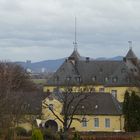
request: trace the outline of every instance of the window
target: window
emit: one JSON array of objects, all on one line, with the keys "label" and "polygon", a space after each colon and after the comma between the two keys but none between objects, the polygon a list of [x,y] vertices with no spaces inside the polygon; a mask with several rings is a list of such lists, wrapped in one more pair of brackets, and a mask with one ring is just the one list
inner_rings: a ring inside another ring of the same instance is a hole
[{"label": "window", "polygon": [[113,97],[117,98],[117,90],[112,90],[111,93]]},{"label": "window", "polygon": [[53,104],[49,104],[48,106],[49,110],[53,111]]},{"label": "window", "polygon": [[119,80],[118,79],[117,77],[113,77],[112,81],[115,83]]},{"label": "window", "polygon": [[84,87],[83,90],[84,92],[88,92],[88,88],[86,87]]},{"label": "window", "polygon": [[100,88],[99,91],[100,92],[104,92],[104,88]]},{"label": "window", "polygon": [[50,92],[50,89],[47,89],[47,93]]},{"label": "window", "polygon": [[75,78],[75,79],[78,83],[81,82],[81,78],[82,77],[78,76],[76,77]]},{"label": "window", "polygon": [[95,88],[90,88],[90,92],[95,92]]},{"label": "window", "polygon": [[87,127],[87,122],[86,118],[83,118],[82,121],[82,127]]},{"label": "window", "polygon": [[131,83],[132,80],[131,77],[126,77],[125,80],[127,83]]},{"label": "window", "polygon": [[86,107],[82,105],[81,108],[84,109]]},{"label": "window", "polygon": [[110,128],[110,119],[109,118],[105,118],[105,128]]},{"label": "window", "polygon": [[109,78],[107,77],[105,77],[105,82],[108,82],[109,80]]},{"label": "window", "polygon": [[70,92],[74,91],[73,90],[70,86],[67,90]]},{"label": "window", "polygon": [[93,78],[92,76],[92,81],[95,82],[97,78],[96,77],[95,75]]},{"label": "window", "polygon": [[94,118],[94,126],[95,128],[99,127],[99,118]]},{"label": "window", "polygon": [[66,81],[70,81],[71,80],[71,76],[67,76],[69,77],[66,77]]},{"label": "window", "polygon": [[101,67],[99,71],[100,71],[100,74],[102,74],[103,70]]}]

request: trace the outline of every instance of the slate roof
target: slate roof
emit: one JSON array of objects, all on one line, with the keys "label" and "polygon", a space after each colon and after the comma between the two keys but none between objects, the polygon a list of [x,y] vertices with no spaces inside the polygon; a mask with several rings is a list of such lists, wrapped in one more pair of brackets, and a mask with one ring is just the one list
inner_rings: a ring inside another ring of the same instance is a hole
[{"label": "slate roof", "polygon": [[126,58],[137,58],[135,54],[132,49],[133,48],[130,48],[126,56]]},{"label": "slate roof", "polygon": [[74,50],[70,56],[69,55],[69,59],[81,60],[80,59],[82,58],[77,50],[78,49],[74,49]]},{"label": "slate roof", "polygon": [[[68,97],[69,101],[68,100],[68,104],[71,98],[74,97],[74,100],[70,103],[71,109],[69,110],[69,114],[74,109],[80,99],[84,97],[85,99],[81,102],[80,103],[75,113],[73,114],[78,115],[121,115],[122,113],[122,108],[121,104],[117,101],[117,99],[113,97],[110,93],[71,93]],[[61,101],[62,97],[63,97],[61,93],[55,95],[56,97],[57,95],[57,99]],[[63,115],[63,110],[62,113]],[[61,97],[60,95],[61,94]]]},{"label": "slate roof", "polygon": [[23,109],[23,113],[26,114],[38,115],[41,114],[42,110],[42,102],[48,95],[48,94],[41,92],[34,92],[30,93],[25,93],[23,98],[23,106],[25,106],[25,112]]},{"label": "slate roof", "polygon": [[[62,85],[65,86],[69,84],[70,85],[78,85],[76,84],[85,85],[90,85],[88,84],[95,85],[114,86],[122,86],[126,85],[130,86],[132,85],[134,80],[130,79],[130,73],[137,73],[138,71],[138,69],[135,62],[133,61],[138,60],[132,49],[130,49],[127,54],[125,58],[124,56],[124,60],[119,61],[105,60],[93,60],[89,58],[87,58],[83,59],[79,54],[77,50],[74,50],[70,57],[66,60],[54,74],[47,82],[47,85],[58,86]],[[116,77],[116,81],[115,79]]]}]

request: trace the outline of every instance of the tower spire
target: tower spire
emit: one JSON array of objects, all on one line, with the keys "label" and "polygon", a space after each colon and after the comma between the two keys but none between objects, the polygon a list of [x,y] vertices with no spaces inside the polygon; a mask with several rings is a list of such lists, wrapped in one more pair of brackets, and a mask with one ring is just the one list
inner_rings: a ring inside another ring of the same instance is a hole
[{"label": "tower spire", "polygon": [[75,39],[73,43],[74,45],[74,50],[77,50],[77,25],[76,27],[77,23],[76,18],[75,16]]},{"label": "tower spire", "polygon": [[132,41],[128,41],[129,45],[129,49],[132,50]]}]

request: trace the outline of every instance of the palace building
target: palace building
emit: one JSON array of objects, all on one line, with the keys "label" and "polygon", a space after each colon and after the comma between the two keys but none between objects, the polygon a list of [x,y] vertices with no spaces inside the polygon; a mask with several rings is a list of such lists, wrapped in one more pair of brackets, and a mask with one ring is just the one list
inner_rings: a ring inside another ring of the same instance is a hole
[{"label": "palace building", "polygon": [[131,48],[129,50],[125,57],[121,60],[95,60],[91,59],[88,57],[81,57],[76,47],[72,53],[58,69],[53,75],[47,82],[46,86],[44,87],[44,91],[47,92],[47,91],[52,92],[56,90],[58,88],[63,91],[67,86],[71,87],[71,91],[74,92],[96,92],[111,93],[119,102],[123,102],[124,96],[126,90],[137,90],[137,86],[138,82],[137,82],[135,77],[139,74],[139,70],[138,66],[139,64],[139,60]]},{"label": "palace building", "polygon": [[[131,48],[129,50],[123,60],[95,60],[88,57],[83,57],[79,54],[77,49],[75,48],[71,55],[67,58],[50,79],[49,78],[45,87],[44,86],[44,91],[49,93],[49,96],[43,101],[53,108],[54,110],[60,118],[63,118],[63,104],[59,98],[61,94],[67,90],[73,94],[88,94],[90,95],[85,101],[81,103],[78,109],[74,114],[80,121],[73,120],[71,127],[78,131],[96,131],[113,132],[124,131],[124,120],[122,110],[122,104],[124,97],[126,91],[135,91],[139,93],[138,85],[140,84],[137,78],[139,75],[139,60]],[[49,128],[54,128],[59,131],[62,127],[61,122],[53,115],[49,108],[46,108],[42,110],[43,117],[42,118],[42,123],[45,127]],[[51,98],[49,97],[51,94]]]}]

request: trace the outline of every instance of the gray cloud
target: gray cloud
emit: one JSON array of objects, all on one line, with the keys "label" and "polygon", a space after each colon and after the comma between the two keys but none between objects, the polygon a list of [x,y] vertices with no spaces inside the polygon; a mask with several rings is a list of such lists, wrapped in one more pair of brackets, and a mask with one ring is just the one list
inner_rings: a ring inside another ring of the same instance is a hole
[{"label": "gray cloud", "polygon": [[74,17],[77,16],[77,19],[78,47],[80,53],[85,56],[96,57],[104,56],[106,57],[110,57],[118,55],[125,55],[128,49],[128,45],[127,41],[132,40],[133,42],[134,50],[140,58],[140,50],[139,46],[140,42],[139,40],[140,32],[140,8],[140,0],[110,0],[106,1],[102,0],[88,0],[84,1],[78,0],[32,0],[0,0],[0,59],[21,60],[31,59],[35,61],[45,59],[52,59],[68,56],[73,49],[74,31]]}]

